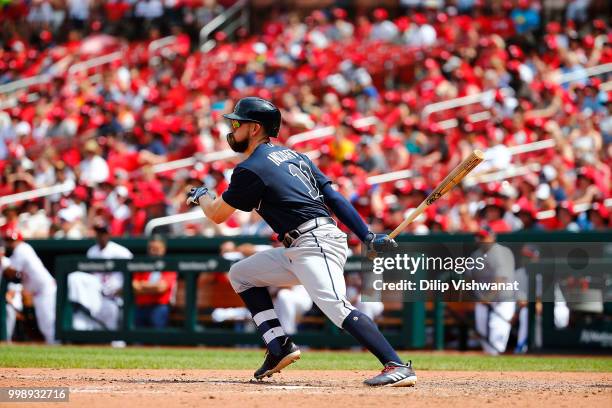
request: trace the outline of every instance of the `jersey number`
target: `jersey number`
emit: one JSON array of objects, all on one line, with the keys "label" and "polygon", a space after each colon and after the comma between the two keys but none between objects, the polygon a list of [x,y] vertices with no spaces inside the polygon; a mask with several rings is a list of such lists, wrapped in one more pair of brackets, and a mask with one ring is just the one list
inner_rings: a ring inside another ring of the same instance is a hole
[{"label": "jersey number", "polygon": [[299,168],[290,162],[289,166],[289,170],[292,176],[297,177],[308,189],[309,194],[313,199],[317,199],[321,196],[317,187],[316,181],[309,166],[303,161],[299,161]]}]

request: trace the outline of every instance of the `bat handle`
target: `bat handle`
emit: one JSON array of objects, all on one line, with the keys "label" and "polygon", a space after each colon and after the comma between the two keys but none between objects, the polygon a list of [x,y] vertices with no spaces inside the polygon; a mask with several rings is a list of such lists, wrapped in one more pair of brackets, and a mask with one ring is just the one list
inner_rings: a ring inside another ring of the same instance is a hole
[{"label": "bat handle", "polygon": [[396,236],[405,228],[404,223],[403,221],[398,227],[388,235],[390,239],[395,239]]},{"label": "bat handle", "polygon": [[409,216],[389,234],[389,238],[394,239],[416,218],[422,213],[427,205],[427,204],[424,200],[417,208],[413,210]]}]

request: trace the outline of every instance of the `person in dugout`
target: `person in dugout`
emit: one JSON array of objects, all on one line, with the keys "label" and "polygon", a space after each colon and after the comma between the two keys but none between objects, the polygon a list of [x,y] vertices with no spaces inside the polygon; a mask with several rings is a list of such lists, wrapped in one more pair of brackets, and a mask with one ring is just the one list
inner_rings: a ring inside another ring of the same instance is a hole
[{"label": "person in dugout", "polygon": [[[148,272],[138,272],[133,275],[132,286],[134,294],[135,306],[135,317],[134,322],[136,327],[163,328],[167,326],[169,319],[170,305],[177,283],[177,272],[173,271],[152,271]],[[165,256],[167,248],[166,242],[162,236],[155,235],[149,240],[147,250],[149,256],[154,258]]]}]

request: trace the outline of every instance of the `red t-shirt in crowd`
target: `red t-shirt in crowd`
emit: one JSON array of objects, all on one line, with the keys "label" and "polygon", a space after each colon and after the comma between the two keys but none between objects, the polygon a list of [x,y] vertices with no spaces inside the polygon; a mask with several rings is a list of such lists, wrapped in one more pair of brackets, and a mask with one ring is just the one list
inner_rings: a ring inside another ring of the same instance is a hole
[{"label": "red t-shirt in crowd", "polygon": [[114,3],[107,3],[104,5],[106,16],[109,21],[119,21],[127,12],[130,8],[130,5],[126,2],[121,1]]},{"label": "red t-shirt in crowd", "polygon": [[160,294],[143,294],[134,296],[136,305],[144,306],[145,305],[165,305],[170,303],[171,296],[177,281],[177,272],[163,271],[160,276],[153,272],[141,272],[133,274],[133,281],[146,282],[152,282],[153,279],[159,279],[156,281],[164,281],[167,285],[167,290]]}]

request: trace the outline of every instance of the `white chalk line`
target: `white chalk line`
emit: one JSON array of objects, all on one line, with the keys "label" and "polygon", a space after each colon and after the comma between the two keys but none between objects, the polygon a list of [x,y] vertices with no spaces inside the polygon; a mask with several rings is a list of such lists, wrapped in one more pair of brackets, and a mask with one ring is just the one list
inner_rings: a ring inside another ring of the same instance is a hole
[{"label": "white chalk line", "polygon": [[311,389],[315,390],[316,389],[327,389],[331,387],[320,386],[300,385],[269,385],[262,388],[266,389],[285,390],[294,390]]}]

